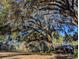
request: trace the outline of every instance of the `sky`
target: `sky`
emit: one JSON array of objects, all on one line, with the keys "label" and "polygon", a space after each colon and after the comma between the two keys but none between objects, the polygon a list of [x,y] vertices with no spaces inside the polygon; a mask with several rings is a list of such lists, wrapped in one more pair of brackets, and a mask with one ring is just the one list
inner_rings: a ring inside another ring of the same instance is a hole
[{"label": "sky", "polygon": [[[65,26],[65,31],[69,34],[73,36],[74,33],[77,32],[78,32],[78,27],[74,27],[74,31],[70,32],[68,32],[68,29],[70,28],[66,27]],[[64,36],[65,36],[65,33],[64,32],[60,32],[61,35]]]}]

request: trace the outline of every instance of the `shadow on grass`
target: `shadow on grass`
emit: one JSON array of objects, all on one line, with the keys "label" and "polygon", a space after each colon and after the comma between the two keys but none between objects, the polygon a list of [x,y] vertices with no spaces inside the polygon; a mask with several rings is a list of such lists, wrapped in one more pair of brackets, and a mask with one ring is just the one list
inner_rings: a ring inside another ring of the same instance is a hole
[{"label": "shadow on grass", "polygon": [[71,56],[56,56],[56,58],[54,59],[75,59]]}]

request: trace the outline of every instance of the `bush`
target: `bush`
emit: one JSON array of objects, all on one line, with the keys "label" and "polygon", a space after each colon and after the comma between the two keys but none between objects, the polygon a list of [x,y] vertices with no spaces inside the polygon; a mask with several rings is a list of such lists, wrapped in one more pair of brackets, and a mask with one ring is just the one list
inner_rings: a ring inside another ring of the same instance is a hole
[{"label": "bush", "polygon": [[46,53],[44,52],[49,52],[53,51],[54,48],[53,47],[50,43],[42,40],[40,41],[33,41],[27,44],[28,47],[31,52],[41,52]]}]

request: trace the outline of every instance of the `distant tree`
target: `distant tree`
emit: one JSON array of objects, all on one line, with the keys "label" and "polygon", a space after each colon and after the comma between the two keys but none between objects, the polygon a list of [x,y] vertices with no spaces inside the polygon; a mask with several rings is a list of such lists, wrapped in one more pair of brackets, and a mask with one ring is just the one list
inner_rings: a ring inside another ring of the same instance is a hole
[{"label": "distant tree", "polygon": [[73,36],[73,40],[76,41],[78,40],[78,33],[76,31],[75,34]]}]

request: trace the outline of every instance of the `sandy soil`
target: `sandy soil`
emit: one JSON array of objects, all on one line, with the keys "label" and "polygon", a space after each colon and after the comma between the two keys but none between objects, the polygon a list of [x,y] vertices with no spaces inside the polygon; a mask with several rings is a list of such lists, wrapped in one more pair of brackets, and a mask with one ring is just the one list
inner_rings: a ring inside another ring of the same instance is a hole
[{"label": "sandy soil", "polygon": [[66,54],[64,57],[64,55],[60,55],[60,53],[57,57],[57,54],[47,55],[35,55],[37,54],[32,55],[28,55],[25,53],[20,53],[16,52],[18,53],[14,52],[0,52],[0,59],[73,59],[73,57],[71,57],[67,58]]}]

